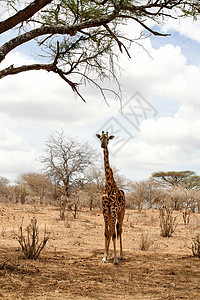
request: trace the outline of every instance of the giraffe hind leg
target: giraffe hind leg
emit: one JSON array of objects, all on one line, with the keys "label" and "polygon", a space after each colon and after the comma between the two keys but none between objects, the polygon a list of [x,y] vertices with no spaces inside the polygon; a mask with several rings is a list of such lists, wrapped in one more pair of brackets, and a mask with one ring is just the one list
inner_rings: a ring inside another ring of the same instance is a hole
[{"label": "giraffe hind leg", "polygon": [[108,200],[107,195],[103,195],[102,199],[103,201],[103,213],[105,225],[105,242],[104,255],[102,261],[102,263],[105,263],[107,259],[108,255],[109,248],[111,236],[110,225],[110,208],[108,204]]},{"label": "giraffe hind leg", "polygon": [[113,237],[113,242],[114,256],[114,262],[113,260],[114,265],[118,265],[118,261],[116,251],[116,235],[114,232]]}]

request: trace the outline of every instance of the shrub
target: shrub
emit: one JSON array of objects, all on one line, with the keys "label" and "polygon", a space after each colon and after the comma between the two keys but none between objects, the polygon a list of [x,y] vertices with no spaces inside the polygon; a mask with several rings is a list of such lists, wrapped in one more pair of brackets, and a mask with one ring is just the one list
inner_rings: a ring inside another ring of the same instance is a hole
[{"label": "shrub", "polygon": [[143,231],[139,241],[139,249],[143,251],[145,251],[149,249],[152,243],[152,242],[149,238],[148,233],[143,233]]},{"label": "shrub", "polygon": [[191,212],[190,209],[186,208],[185,208],[181,210],[183,211],[182,212],[183,220],[185,225],[188,225],[190,221]]},{"label": "shrub", "polygon": [[176,220],[177,216],[173,217],[173,208],[169,206],[163,205],[159,210],[160,216],[159,214],[160,220],[161,236],[166,237],[171,237],[175,230],[177,225],[176,222]]},{"label": "shrub", "polygon": [[35,218],[31,219],[31,223],[27,226],[26,231],[26,235],[24,234],[23,225],[23,221],[19,228],[19,232],[17,238],[18,241],[21,247],[22,251],[26,258],[31,259],[37,259],[45,246],[50,236],[50,235],[49,231],[48,233],[45,226],[44,235],[42,241],[39,240],[39,228],[37,224],[37,219],[34,217]]},{"label": "shrub", "polygon": [[196,257],[200,258],[200,234],[199,234],[194,238],[192,240],[193,243],[191,249],[194,257]]}]

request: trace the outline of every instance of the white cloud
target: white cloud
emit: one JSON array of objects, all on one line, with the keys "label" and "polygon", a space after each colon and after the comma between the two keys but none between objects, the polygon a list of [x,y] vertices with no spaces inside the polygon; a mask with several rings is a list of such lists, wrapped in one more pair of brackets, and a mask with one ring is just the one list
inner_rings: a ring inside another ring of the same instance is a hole
[{"label": "white cloud", "polygon": [[[120,55],[120,63],[123,68],[121,75],[124,101],[128,100],[137,90],[149,101],[159,100],[159,109],[156,119],[149,119],[141,122],[139,135],[135,130],[135,138],[124,146],[110,161],[127,176],[134,178],[139,170],[148,170],[149,174],[155,170],[176,169],[194,169],[200,165],[200,155],[199,151],[200,141],[200,124],[199,117],[200,107],[199,96],[200,66],[187,65],[187,59],[183,54],[180,48],[169,44],[153,50],[149,39],[145,39],[144,45],[150,53],[150,57],[140,48],[135,47],[131,50],[132,60]],[[55,75],[42,72],[31,72],[8,77],[1,80],[0,108],[1,116],[0,126],[5,127],[0,136],[0,168],[9,173],[19,173],[33,167],[35,157],[39,155],[41,145],[48,130],[63,128],[67,135],[71,133],[83,139],[87,139],[98,147],[93,137],[95,131],[99,129],[109,117],[114,116],[118,118],[117,114],[120,107],[120,102],[109,100],[109,108],[97,92],[88,88],[83,88],[83,92],[86,96],[87,104],[83,103],[81,99],[75,97],[69,86]],[[8,65],[15,61],[16,64],[29,63],[34,61],[17,53],[12,53],[9,58]],[[174,102],[178,103],[176,109],[171,109],[170,114],[167,118],[165,112]],[[134,130],[128,122],[124,121],[123,125],[129,131]],[[37,134],[42,137],[40,141],[36,138]],[[194,30],[197,34],[198,29],[195,24]],[[26,129],[26,137],[22,130]],[[119,121],[123,122],[121,116]]]},{"label": "white cloud", "polygon": [[200,120],[193,120],[191,123],[191,120],[187,120],[179,118],[176,114],[174,118],[161,118],[157,120],[147,120],[143,122],[140,128],[141,130],[139,135],[142,140],[147,143],[155,146],[164,145],[166,146],[175,145],[180,148],[181,148],[185,151],[192,152],[194,148],[200,148]]},{"label": "white cloud", "polygon": [[170,30],[175,30],[179,32],[181,34],[196,41],[200,43],[200,25],[199,20],[197,21],[195,21],[190,17],[186,18],[183,18],[179,20],[173,19],[169,19],[167,23],[163,26],[163,30],[166,32],[170,32]]},{"label": "white cloud", "polygon": [[[79,97],[75,97],[71,89],[59,76],[43,71],[34,71],[32,72],[26,72],[13,76],[9,76],[2,79],[0,109],[1,113],[5,114],[28,127],[33,125],[45,127],[48,121],[48,127],[54,127],[56,125],[61,127],[69,124],[79,128],[82,125],[88,126],[102,117],[103,112],[99,109],[98,104],[104,111],[104,115],[109,115],[109,106],[102,100],[99,94],[99,99],[96,97],[97,93],[92,94],[90,89],[82,87],[82,91],[87,101],[86,105]],[[14,61],[18,64],[29,64],[34,62],[34,61],[23,56],[19,53],[14,53],[9,56],[7,63],[9,64]],[[119,103],[115,107],[119,107]],[[37,119],[37,124],[34,123]]]},{"label": "white cloud", "polygon": [[[123,85],[126,89],[128,97],[136,91],[138,91],[150,102],[156,97],[160,102],[158,114],[155,119],[144,120],[141,124],[139,134],[137,138],[130,142],[117,154],[118,158],[117,163],[121,169],[126,169],[128,174],[134,175],[137,169],[148,169],[150,173],[157,170],[182,169],[197,169],[200,164],[200,127],[199,114],[200,110],[199,93],[200,69],[198,66],[188,65],[186,57],[182,53],[180,47],[175,47],[172,45],[166,45],[156,49],[149,48],[152,59],[139,51],[137,54],[137,59],[130,62],[127,61],[123,64],[127,67],[122,77]],[[179,103],[176,110],[171,111],[171,116],[167,117],[163,117],[165,110],[169,108],[164,106],[172,104],[174,102]]]},{"label": "white cloud", "polygon": [[34,148],[29,144],[20,136],[9,130],[5,128],[0,127],[0,173],[2,177],[5,174],[26,172],[31,169],[32,169],[35,162],[36,153],[35,152]]}]

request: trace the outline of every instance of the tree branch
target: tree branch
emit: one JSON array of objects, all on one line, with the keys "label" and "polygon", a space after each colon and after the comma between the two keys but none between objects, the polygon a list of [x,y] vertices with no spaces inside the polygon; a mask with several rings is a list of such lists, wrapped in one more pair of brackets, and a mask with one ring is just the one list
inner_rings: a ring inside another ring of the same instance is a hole
[{"label": "tree branch", "polygon": [[31,17],[37,12],[42,9],[42,8],[54,0],[36,0],[34,1],[24,9],[18,12],[13,16],[9,18],[4,21],[0,22],[0,34],[14,27],[18,24],[24,21],[25,21]]},{"label": "tree branch", "polygon": [[24,65],[19,67],[15,67],[12,65],[7,68],[4,69],[0,71],[0,79],[1,79],[6,76],[11,75],[19,74],[20,73],[26,71],[39,70],[54,71],[56,67],[54,63],[50,64],[40,64]]},{"label": "tree branch", "polygon": [[[157,31],[155,31],[143,23],[143,22],[132,16],[130,16],[126,17],[134,20],[137,22],[148,31],[154,35],[157,36],[170,36],[170,34],[161,33]],[[123,17],[125,16],[121,15],[118,17],[125,18]]]},{"label": "tree branch", "polygon": [[72,36],[73,36],[77,33],[76,32],[81,30],[93,27],[98,27],[105,24],[110,22],[115,19],[120,9],[116,9],[109,15],[104,16],[97,19],[87,21],[69,26],[65,25],[48,25],[39,27],[14,38],[7,42],[3,45],[0,48],[0,62],[3,62],[2,61],[8,53],[18,46],[23,44],[37,37],[49,34],[62,34],[60,35],[68,34]]},{"label": "tree branch", "polygon": [[117,43],[121,53],[122,51],[123,53],[122,48],[122,47],[124,48],[129,58],[131,58],[131,57],[127,49],[124,45],[112,31],[106,23],[104,26],[109,33],[110,35],[111,36],[115,39]]}]

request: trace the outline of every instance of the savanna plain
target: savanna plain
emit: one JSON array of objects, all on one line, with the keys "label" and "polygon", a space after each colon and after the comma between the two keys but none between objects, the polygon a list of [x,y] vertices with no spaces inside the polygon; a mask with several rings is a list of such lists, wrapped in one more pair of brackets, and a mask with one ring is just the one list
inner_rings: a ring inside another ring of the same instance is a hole
[{"label": "savanna plain", "polygon": [[[184,225],[181,213],[177,211],[177,227],[172,237],[164,238],[160,236],[159,211],[155,210],[144,210],[140,212],[133,210],[126,210],[123,229],[123,244],[125,260],[119,261],[119,265],[113,265],[112,260],[113,253],[111,245],[108,261],[102,265],[101,261],[104,250],[104,222],[101,210],[79,210],[76,220],[70,212],[66,212],[66,220],[59,220],[59,208],[51,206],[39,206],[16,204],[0,204],[0,299],[196,299],[200,299],[200,259],[192,256],[191,246],[194,236],[200,233],[200,214],[192,213],[189,225]],[[45,227],[50,234],[50,238],[37,260],[26,259],[16,238],[19,227],[22,223],[25,229],[33,217],[37,218],[41,239]],[[119,241],[117,241],[117,247],[119,255]]]}]

